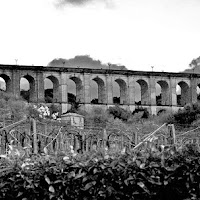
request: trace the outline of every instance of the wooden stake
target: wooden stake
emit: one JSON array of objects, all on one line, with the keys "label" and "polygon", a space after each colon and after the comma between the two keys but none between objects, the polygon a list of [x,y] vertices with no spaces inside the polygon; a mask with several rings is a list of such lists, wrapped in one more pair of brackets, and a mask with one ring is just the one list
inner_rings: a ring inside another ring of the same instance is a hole
[{"label": "wooden stake", "polygon": [[174,124],[169,124],[168,127],[168,142],[171,146],[172,145],[176,143],[176,139],[175,132]]},{"label": "wooden stake", "polygon": [[36,154],[38,153],[38,148],[36,147],[38,147],[37,143],[37,139],[36,124],[36,120],[32,118],[30,119],[31,125],[31,131],[33,138],[33,153]]},{"label": "wooden stake", "polygon": [[136,131],[135,134],[135,147],[138,143],[138,135]]},{"label": "wooden stake", "polygon": [[107,146],[107,142],[108,138],[107,134],[106,129],[103,129],[103,148],[106,148]]}]

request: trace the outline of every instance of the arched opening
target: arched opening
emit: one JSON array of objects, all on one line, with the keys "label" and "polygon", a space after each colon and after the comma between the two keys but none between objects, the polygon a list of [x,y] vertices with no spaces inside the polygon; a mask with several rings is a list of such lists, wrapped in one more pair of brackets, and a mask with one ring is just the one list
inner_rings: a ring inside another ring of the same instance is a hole
[{"label": "arched opening", "polygon": [[[136,89],[138,90],[138,94],[136,90],[135,104],[138,105],[148,105],[149,101],[148,88],[148,86],[147,82],[141,79],[136,82],[139,84],[139,88],[136,83]],[[138,100],[140,101],[137,101]]]},{"label": "arched opening", "polygon": [[169,91],[169,87],[167,82],[165,81],[158,81],[156,85],[156,104],[157,106],[162,105],[168,105],[170,104]]},{"label": "arched opening", "polygon": [[162,96],[161,92],[161,88],[160,84],[156,83],[156,104],[157,106],[161,106],[162,104],[162,99],[161,101]]},{"label": "arched opening", "polygon": [[75,102],[79,102],[79,103],[83,102],[84,98],[83,100],[83,93],[84,95],[83,90],[82,82],[79,78],[75,77],[71,77],[70,80],[73,80],[69,82],[68,97],[68,102],[71,103],[75,101]]},{"label": "arched opening", "polygon": [[5,80],[1,77],[0,78],[0,91],[6,91],[6,84]]},{"label": "arched opening", "polygon": [[200,103],[200,84],[198,84],[196,88],[197,96],[197,102]]},{"label": "arched opening", "polygon": [[11,80],[10,77],[4,74],[1,74],[0,77],[0,90],[3,91],[7,92],[11,92],[12,90]]},{"label": "arched opening", "polygon": [[96,79],[95,77],[91,83],[91,103],[96,104],[101,104],[106,103],[106,93],[105,84],[103,80],[98,77],[96,77]]},{"label": "arched opening", "polygon": [[96,81],[92,80],[90,83],[90,88],[91,94],[90,92],[91,97],[90,95],[91,99],[90,97],[91,100],[91,103],[94,104],[98,104],[99,103],[98,92],[98,83]]},{"label": "arched opening", "polygon": [[113,99],[113,103],[116,104],[120,104],[120,87],[118,83],[114,81],[112,87]]},{"label": "arched opening", "polygon": [[139,83],[137,82],[136,81],[135,88],[135,105],[141,105],[141,88]]},{"label": "arched opening", "polygon": [[57,78],[53,76],[50,76],[46,77],[44,81],[45,97],[45,102],[48,103],[59,102],[59,82]]},{"label": "arched opening", "polygon": [[34,95],[35,97],[35,81],[33,77],[29,75],[26,75],[20,79],[20,94],[22,97],[24,99],[29,102],[31,102],[35,100]]},{"label": "arched opening", "polygon": [[69,78],[68,85],[68,103],[71,103],[76,101],[76,86],[75,82],[70,79]]},{"label": "arched opening", "polygon": [[183,81],[181,81],[177,84],[176,88],[177,102],[178,107],[179,106],[183,106],[191,101],[190,100],[189,88],[188,84]]},{"label": "arched opening", "polygon": [[118,90],[116,86],[115,85],[116,91],[115,90],[116,96],[113,95],[113,103],[116,103],[114,102],[122,104],[127,104],[127,85],[125,81],[121,79],[116,79],[115,81],[118,85]]}]

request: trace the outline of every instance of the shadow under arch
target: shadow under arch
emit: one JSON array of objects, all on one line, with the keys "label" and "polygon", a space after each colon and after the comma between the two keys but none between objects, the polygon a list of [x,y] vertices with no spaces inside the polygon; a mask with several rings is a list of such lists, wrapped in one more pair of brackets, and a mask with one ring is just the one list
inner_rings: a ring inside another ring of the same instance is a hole
[{"label": "shadow under arch", "polygon": [[76,86],[75,90],[76,92],[76,101],[82,103],[84,100],[84,95],[83,86],[82,82],[80,78],[73,76],[75,77],[70,77],[70,80],[74,81],[74,82]]},{"label": "shadow under arch", "polygon": [[56,76],[49,75],[51,76],[48,76],[44,79],[47,79],[51,81],[53,86],[52,88],[45,89],[45,100],[47,103],[48,99],[47,97],[50,97],[52,102],[50,103],[58,102],[60,101],[60,97],[59,82],[58,78],[54,77]]},{"label": "shadow under arch", "polygon": [[141,96],[141,105],[148,105],[149,103],[149,99],[148,88],[148,84],[145,80],[141,79],[140,79],[136,81],[140,86],[141,92],[140,90]]},{"label": "shadow under arch", "polygon": [[157,102],[156,104],[159,105],[170,105],[170,99],[169,90],[169,86],[167,82],[162,80],[158,81],[157,80],[157,84],[159,84],[161,88],[161,92],[159,97],[158,95]]},{"label": "shadow under arch", "polygon": [[20,82],[20,92],[22,97],[21,84],[21,79],[24,78],[28,81],[29,85],[29,90],[27,92],[26,97],[27,95],[26,100],[29,102],[33,102],[37,99],[35,99],[36,95],[35,86],[35,80],[32,76],[27,74],[28,75],[23,75],[25,76],[21,77]]},{"label": "shadow under arch", "polygon": [[[122,79],[119,78],[114,80],[116,81],[114,82],[118,83],[120,90],[120,100],[119,98],[120,102],[118,103],[123,104],[127,104],[128,102],[128,100],[127,89],[128,91],[127,87],[127,83]],[[113,100],[114,102],[114,99]]]},{"label": "shadow under arch", "polygon": [[200,83],[198,83],[196,87],[197,101],[199,104],[200,102]]},{"label": "shadow under arch", "polygon": [[190,93],[189,86],[186,82],[182,81],[180,81],[177,85],[178,87],[179,85],[181,90],[180,92],[182,93],[178,94],[177,95],[177,105],[179,106],[183,106],[188,103],[190,102]]},{"label": "shadow under arch", "polygon": [[[97,76],[98,77],[96,77],[93,79],[92,79],[95,83],[96,81],[98,91],[97,95],[98,94],[97,100],[95,99],[97,102],[93,102],[99,104],[105,104],[106,102],[106,91],[105,84],[103,80]],[[92,100],[91,103],[93,103],[92,101],[94,100]]]}]

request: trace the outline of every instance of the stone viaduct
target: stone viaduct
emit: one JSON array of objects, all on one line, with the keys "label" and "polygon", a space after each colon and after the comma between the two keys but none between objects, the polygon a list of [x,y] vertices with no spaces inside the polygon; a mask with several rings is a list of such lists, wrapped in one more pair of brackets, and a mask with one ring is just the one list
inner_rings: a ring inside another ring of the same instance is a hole
[{"label": "stone viaduct", "polygon": [[[44,96],[45,92],[44,85],[44,81],[46,78],[52,81],[53,87],[53,102],[60,105],[63,113],[65,113],[71,106],[68,101],[68,95],[69,81],[73,81],[76,86],[76,100],[80,102],[82,109],[89,110],[93,107],[101,106],[103,109],[114,105],[113,96],[113,86],[114,82],[118,84],[120,97],[118,102],[122,107],[132,111],[139,107],[147,108],[152,114],[157,114],[161,109],[170,110],[176,110],[181,107],[190,102],[197,102],[197,88],[200,84],[200,74],[188,73],[151,72],[143,71],[120,70],[98,69],[74,68],[48,67],[38,66],[0,65],[0,77],[4,79],[6,86],[6,92],[12,93],[16,96],[20,96],[20,82],[21,78],[25,78],[29,81],[30,102],[37,103],[45,103]],[[96,82],[98,90],[98,100],[96,104],[91,104],[91,81]],[[161,91],[159,105],[156,99],[156,84],[160,85]],[[181,94],[177,96],[177,85],[179,85],[181,89]],[[140,102],[136,104],[136,95],[140,95]],[[139,85],[140,90],[136,92],[136,85]]]}]

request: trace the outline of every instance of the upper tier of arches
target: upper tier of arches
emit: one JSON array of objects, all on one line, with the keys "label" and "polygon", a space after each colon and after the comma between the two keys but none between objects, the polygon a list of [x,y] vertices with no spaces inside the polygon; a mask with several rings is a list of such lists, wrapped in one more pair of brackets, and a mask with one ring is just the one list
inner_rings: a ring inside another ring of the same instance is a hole
[{"label": "upper tier of arches", "polygon": [[[29,102],[33,102],[38,101],[39,97],[48,103],[54,102],[59,103],[63,102],[64,98],[68,103],[70,98],[81,103],[104,104],[146,105],[165,106],[169,106],[174,105],[179,106],[183,106],[196,98],[196,101],[200,99],[199,95],[200,93],[200,83],[196,82],[196,85],[192,84],[196,89],[196,94],[192,94],[190,79],[186,78],[187,79],[174,78],[172,82],[171,79],[167,78],[154,77],[153,82],[148,76],[123,76],[89,75],[87,79],[84,74],[68,74],[60,76],[61,75],[52,73],[47,75],[38,76],[37,74],[25,72],[27,73],[21,73],[18,78],[14,77],[11,73],[0,73],[0,89],[8,92],[25,94],[26,98]],[[24,89],[22,84],[28,84],[28,86]],[[73,93],[69,92],[70,86]],[[90,99],[86,102],[84,99]],[[69,83],[73,81],[73,84]],[[62,92],[66,90],[64,94]]]}]

